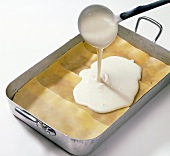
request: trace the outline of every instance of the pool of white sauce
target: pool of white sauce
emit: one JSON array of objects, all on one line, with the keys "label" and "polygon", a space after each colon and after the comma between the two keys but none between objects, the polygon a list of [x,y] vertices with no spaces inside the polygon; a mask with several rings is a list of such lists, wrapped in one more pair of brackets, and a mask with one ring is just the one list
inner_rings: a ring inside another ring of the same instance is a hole
[{"label": "pool of white sauce", "polygon": [[113,111],[118,109],[124,107],[131,105],[138,90],[139,82],[138,82],[141,77],[141,67],[140,67],[136,64],[135,64],[133,60],[129,60],[125,58],[116,56],[111,56],[113,57],[109,57],[102,60],[101,82],[97,81],[97,62],[96,62],[92,64],[90,69],[86,69],[81,71],[79,75],[83,78],[82,79],[80,83],[74,88],[73,92],[75,100],[78,104],[84,105],[96,112],[103,113],[105,113]]}]

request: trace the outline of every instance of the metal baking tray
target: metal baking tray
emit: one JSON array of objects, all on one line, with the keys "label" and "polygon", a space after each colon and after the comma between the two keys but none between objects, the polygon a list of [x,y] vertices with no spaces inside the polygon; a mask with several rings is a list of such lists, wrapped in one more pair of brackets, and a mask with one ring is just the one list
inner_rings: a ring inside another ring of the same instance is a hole
[{"label": "metal baking tray", "polygon": [[[112,134],[138,111],[151,99],[165,87],[170,81],[170,73],[166,76],[154,87],[133,105],[115,122],[107,129],[101,134],[97,137],[92,139],[86,140],[75,139],[68,136],[55,129],[42,121],[25,110],[12,100],[16,92],[25,84],[31,79],[40,73],[48,67],[58,58],[66,52],[71,48],[80,42],[83,41],[82,37],[79,35],[72,39],[60,48],[48,56],[28,70],[13,81],[7,86],[6,93],[12,113],[18,118],[49,139],[70,153],[74,155],[85,155],[90,153],[94,150],[105,140]],[[120,25],[119,24],[119,29],[118,36],[125,40],[134,46],[144,51],[153,57],[158,59],[167,64],[170,65],[170,52],[164,48],[151,41],[128,29]]]}]

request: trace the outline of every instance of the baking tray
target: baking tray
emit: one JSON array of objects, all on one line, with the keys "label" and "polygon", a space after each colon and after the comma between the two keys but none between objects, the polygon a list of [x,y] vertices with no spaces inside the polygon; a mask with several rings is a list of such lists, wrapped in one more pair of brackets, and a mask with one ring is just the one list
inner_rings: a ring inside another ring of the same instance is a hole
[{"label": "baking tray", "polygon": [[[86,140],[75,139],[68,136],[55,129],[42,121],[25,110],[12,100],[16,92],[25,84],[34,77],[40,73],[48,67],[58,58],[70,49],[80,42],[84,41],[80,35],[79,35],[72,39],[60,48],[48,56],[28,70],[13,81],[7,86],[6,93],[12,113],[18,118],[49,139],[70,153],[74,155],[85,155],[90,153],[94,150],[105,140],[112,134],[138,111],[151,99],[158,93],[166,86],[170,83],[170,73],[164,77],[161,81],[148,92],[133,105],[115,122],[99,136],[95,138]],[[151,56],[158,59],[166,64],[170,65],[170,52],[164,48],[134,32],[120,25],[119,24],[119,29],[118,36],[125,40],[134,46],[149,54]]]}]

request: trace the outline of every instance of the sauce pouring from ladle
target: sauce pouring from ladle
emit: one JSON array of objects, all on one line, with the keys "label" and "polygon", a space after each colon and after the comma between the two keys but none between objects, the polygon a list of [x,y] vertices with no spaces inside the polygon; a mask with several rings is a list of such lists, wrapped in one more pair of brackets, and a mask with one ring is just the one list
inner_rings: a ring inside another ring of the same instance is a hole
[{"label": "sauce pouring from ladle", "polygon": [[78,27],[81,35],[87,43],[88,43],[97,49],[98,55],[98,68],[97,79],[100,83],[101,81],[101,76],[100,78],[101,72],[101,61],[103,49],[110,45],[115,39],[117,35],[118,29],[118,23],[126,19],[136,15],[155,8],[164,5],[168,3],[170,3],[170,0],[160,0],[146,5],[140,6],[137,7],[129,11],[124,12],[118,15],[116,15],[108,8],[104,6],[100,5],[91,5],[85,8],[81,13],[78,19]]}]

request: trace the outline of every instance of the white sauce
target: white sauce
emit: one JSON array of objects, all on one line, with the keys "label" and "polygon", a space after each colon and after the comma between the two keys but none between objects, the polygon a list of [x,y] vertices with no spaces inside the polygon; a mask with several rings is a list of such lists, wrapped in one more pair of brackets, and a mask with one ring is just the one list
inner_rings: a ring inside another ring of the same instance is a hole
[{"label": "white sauce", "polygon": [[102,48],[98,48],[97,51],[98,58],[97,63],[97,79],[100,83],[101,81],[101,69],[102,57],[103,49]]},{"label": "white sauce", "polygon": [[74,88],[73,93],[75,100],[78,104],[84,105],[97,112],[101,113],[105,113],[113,111],[117,109],[131,105],[138,90],[138,81],[141,76],[141,68],[136,64],[135,64],[133,60],[129,60],[124,58],[115,56],[106,58],[102,62],[102,57],[103,49],[112,43],[117,36],[118,28],[116,16],[112,13],[113,12],[104,6],[94,5],[95,6],[89,7],[82,12],[79,18],[78,24],[80,32],[85,41],[94,47],[96,47],[98,52],[98,61],[92,64],[90,69],[82,70],[79,74],[82,78],[81,82]]},{"label": "white sauce", "polygon": [[112,11],[107,8],[103,6],[97,5],[93,5],[89,7],[88,6],[85,10],[84,9],[80,15],[78,22],[79,31],[86,42],[87,42],[94,47],[99,48],[104,48],[111,44],[113,42],[117,35],[118,30],[118,26],[117,21],[119,20],[112,12]]},{"label": "white sauce", "polygon": [[138,90],[138,81],[141,77],[141,67],[140,67],[136,64],[135,64],[133,60],[129,60],[125,58],[116,56],[112,56],[102,60],[102,71],[101,82],[97,81],[97,61],[92,64],[90,69],[86,69],[81,71],[79,75],[83,78],[82,79],[80,83],[75,87],[73,91],[74,97],[76,102],[82,105],[84,105],[97,112],[101,113],[105,113],[110,112],[117,109],[131,105]]}]

